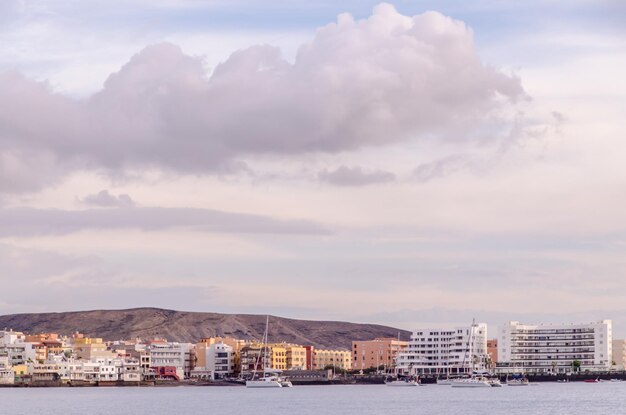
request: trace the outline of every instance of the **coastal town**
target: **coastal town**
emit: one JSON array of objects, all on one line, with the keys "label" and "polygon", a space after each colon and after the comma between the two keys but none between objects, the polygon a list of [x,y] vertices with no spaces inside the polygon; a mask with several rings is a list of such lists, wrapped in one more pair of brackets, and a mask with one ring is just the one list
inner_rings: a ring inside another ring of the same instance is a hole
[{"label": "coastal town", "polygon": [[266,371],[283,374],[297,384],[312,384],[374,380],[389,377],[401,377],[432,380],[465,377],[480,372],[499,377],[516,375],[564,378],[585,374],[587,378],[606,373],[623,373],[626,353],[626,339],[613,339],[611,319],[589,323],[547,324],[528,325],[513,321],[504,324],[490,337],[486,323],[477,323],[455,328],[420,328],[413,331],[409,341],[393,338],[377,338],[366,340],[354,340],[343,349],[318,349],[311,345],[247,340],[225,337],[207,337],[193,343],[172,342],[162,338],[113,340],[86,336],[80,333],[27,333],[6,329],[0,331],[0,386],[102,386],[188,384],[216,385],[237,384]]}]

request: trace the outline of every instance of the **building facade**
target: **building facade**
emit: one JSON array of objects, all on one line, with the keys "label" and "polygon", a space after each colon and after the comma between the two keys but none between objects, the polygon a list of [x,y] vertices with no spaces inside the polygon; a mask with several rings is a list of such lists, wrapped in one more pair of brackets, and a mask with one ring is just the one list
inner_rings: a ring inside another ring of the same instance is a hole
[{"label": "building facade", "polygon": [[206,369],[211,372],[211,379],[219,379],[231,376],[235,371],[233,348],[227,344],[221,343],[213,343],[206,349],[205,353]]},{"label": "building facade", "polygon": [[322,370],[328,367],[332,367],[343,370],[351,370],[352,364],[351,352],[347,350],[323,350],[319,349],[314,351],[314,370]]},{"label": "building facade", "polygon": [[377,339],[366,341],[352,341],[352,369],[356,370],[375,369],[387,371],[394,366],[398,353],[407,347],[408,342],[398,340],[394,338],[375,338]]},{"label": "building facade", "polygon": [[590,370],[609,370],[612,362],[612,320],[603,320],[597,322],[585,324],[552,324],[532,325],[522,324],[516,321],[509,322],[501,328],[498,339],[498,356],[499,360],[497,368],[500,373],[512,373],[516,372],[533,373],[566,373]]},{"label": "building facade", "polygon": [[398,355],[396,369],[397,374],[410,375],[434,375],[443,376],[465,374],[485,370],[488,362],[487,347],[487,325],[483,323],[477,323],[466,327],[419,329],[413,332],[407,348]]},{"label": "building facade", "polygon": [[497,339],[488,339],[487,342],[487,349],[488,359],[489,357],[488,366],[493,369],[498,361],[498,351],[497,346],[498,342]]},{"label": "building facade", "polygon": [[148,348],[150,355],[150,362],[151,368],[157,370],[158,373],[166,373],[169,377],[170,373],[170,370],[158,372],[159,368],[175,368],[175,375],[180,380],[185,378],[185,370],[189,352],[189,348],[185,344],[164,342],[152,342]]},{"label": "building facade", "polygon": [[617,369],[621,370],[625,370],[626,360],[626,339],[614,339],[612,342],[612,363]]}]

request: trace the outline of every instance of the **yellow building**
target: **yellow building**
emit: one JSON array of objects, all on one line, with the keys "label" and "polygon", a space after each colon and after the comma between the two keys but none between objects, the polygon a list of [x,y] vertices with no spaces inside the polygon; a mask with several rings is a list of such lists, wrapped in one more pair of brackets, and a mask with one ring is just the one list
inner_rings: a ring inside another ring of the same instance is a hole
[{"label": "yellow building", "polygon": [[27,365],[23,364],[19,365],[14,365],[10,368],[13,370],[16,383],[17,382],[22,381],[25,377],[29,375],[29,370]]},{"label": "yellow building", "polygon": [[347,350],[314,350],[314,370],[320,370],[332,366],[339,369],[346,370],[351,370],[352,363],[351,352]]},{"label": "yellow building", "polygon": [[106,345],[101,338],[75,337],[74,340],[73,350],[78,359],[91,360],[97,358],[114,358],[114,353],[108,350]]},{"label": "yellow building", "polygon": [[271,368],[278,370],[287,370],[287,348],[282,344],[274,344],[272,345],[268,345],[268,348],[270,355]]},{"label": "yellow building", "polygon": [[298,345],[287,345],[287,353],[286,355],[287,359],[286,363],[289,370],[306,370],[306,348],[302,346]]}]

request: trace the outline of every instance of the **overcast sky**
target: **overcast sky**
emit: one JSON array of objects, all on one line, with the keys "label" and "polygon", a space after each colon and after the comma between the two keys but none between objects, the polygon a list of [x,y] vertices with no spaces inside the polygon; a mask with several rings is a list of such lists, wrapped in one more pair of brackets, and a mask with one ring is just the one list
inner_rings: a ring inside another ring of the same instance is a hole
[{"label": "overcast sky", "polygon": [[496,325],[508,320],[570,322],[613,319],[617,336],[626,336],[626,110],[626,4],[618,0],[492,1],[376,1],[160,0],[3,0],[0,9],[0,314],[150,306],[196,311],[268,313],[296,318],[346,320],[389,324],[408,329],[431,324],[467,324],[474,317]]}]

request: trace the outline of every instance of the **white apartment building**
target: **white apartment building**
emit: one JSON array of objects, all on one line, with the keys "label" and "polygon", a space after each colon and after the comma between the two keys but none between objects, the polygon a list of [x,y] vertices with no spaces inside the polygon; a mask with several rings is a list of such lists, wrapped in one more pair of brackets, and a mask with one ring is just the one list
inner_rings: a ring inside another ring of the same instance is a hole
[{"label": "white apartment building", "polygon": [[0,385],[13,384],[14,382],[14,373],[11,367],[9,358],[7,354],[3,354],[5,355],[0,355]]},{"label": "white apartment building", "polygon": [[207,365],[206,369],[210,371],[213,379],[226,377],[234,373],[234,355],[233,348],[230,346],[220,342],[211,344],[206,350],[206,359]]},{"label": "white apartment building", "polygon": [[189,345],[177,343],[151,343],[148,349],[150,353],[150,364],[152,368],[163,367],[175,367],[179,379],[184,379],[185,375],[186,360],[189,359]]},{"label": "white apartment building", "polygon": [[0,333],[0,345],[11,345],[17,343],[25,343],[26,336],[21,332],[16,332],[12,330],[2,330]]},{"label": "white apartment building", "polygon": [[469,326],[453,328],[418,329],[413,332],[407,348],[399,352],[396,362],[396,373],[406,375],[437,375],[442,376],[462,374],[476,371],[485,370],[487,359],[487,326],[484,322]]},{"label": "white apartment building", "polygon": [[501,373],[523,372],[528,373],[569,373],[578,370],[609,370],[612,362],[612,320],[603,320],[587,324],[550,324],[532,325],[522,324],[516,321],[509,322],[501,328],[498,338],[498,361],[497,370]]}]

